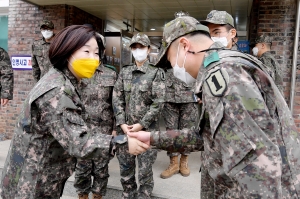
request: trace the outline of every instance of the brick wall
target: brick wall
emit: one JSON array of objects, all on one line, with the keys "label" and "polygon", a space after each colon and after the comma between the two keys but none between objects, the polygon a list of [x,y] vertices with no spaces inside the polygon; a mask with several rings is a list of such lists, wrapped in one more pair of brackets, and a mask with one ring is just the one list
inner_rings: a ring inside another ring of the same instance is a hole
[{"label": "brick wall", "polygon": [[[34,40],[41,38],[41,35],[39,27],[39,21],[46,19],[53,21],[55,28],[55,32],[57,32],[68,25],[89,23],[94,25],[99,32],[102,32],[103,28],[103,21],[100,19],[73,6],[65,5],[39,6],[33,5],[20,0],[10,0],[8,23],[8,51],[9,55],[20,54],[31,54],[31,45]],[[9,102],[9,105],[5,107],[1,107],[0,124],[0,139],[9,139],[12,137],[15,123],[22,106],[22,104],[32,87],[34,86],[33,81],[32,72],[24,70],[14,70],[14,100]]]},{"label": "brick wall", "polygon": [[[296,0],[253,0],[253,5],[251,14],[250,19],[250,30],[249,34],[250,38],[250,41],[254,41],[255,37],[264,33],[269,34],[273,37],[273,42],[271,50],[277,60],[280,64],[284,72],[283,78],[284,84],[284,92],[285,98],[288,104],[290,100],[291,76],[292,70],[293,50],[295,33],[296,19]],[[300,131],[300,71],[298,70],[297,73],[296,87],[294,103],[294,118],[297,126]],[[298,69],[299,69],[300,65],[300,56],[298,52]]]}]

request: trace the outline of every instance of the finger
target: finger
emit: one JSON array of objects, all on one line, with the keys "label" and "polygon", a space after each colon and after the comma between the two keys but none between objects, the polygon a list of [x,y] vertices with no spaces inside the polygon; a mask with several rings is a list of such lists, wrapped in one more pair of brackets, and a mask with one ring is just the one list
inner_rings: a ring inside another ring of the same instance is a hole
[{"label": "finger", "polygon": [[150,143],[148,144],[141,142],[139,142],[139,146],[146,150],[149,149],[150,145],[149,147]]},{"label": "finger", "polygon": [[136,133],[134,133],[130,131],[128,131],[127,134],[128,135],[131,137],[136,138],[138,137],[138,134]]}]

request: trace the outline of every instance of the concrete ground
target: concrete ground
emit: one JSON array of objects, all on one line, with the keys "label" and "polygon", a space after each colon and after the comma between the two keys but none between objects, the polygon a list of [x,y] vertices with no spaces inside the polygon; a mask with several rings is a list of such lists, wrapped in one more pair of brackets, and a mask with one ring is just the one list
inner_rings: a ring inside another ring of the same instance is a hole
[{"label": "concrete ground", "polygon": [[[164,179],[160,178],[160,173],[168,167],[169,163],[169,159],[167,156],[165,151],[159,151],[157,159],[153,166],[154,178],[155,186],[152,194],[153,198],[159,198],[182,199],[200,199],[200,175],[199,171],[200,165],[200,152],[191,153],[189,157],[189,166],[191,171],[191,175],[187,177],[184,177],[179,174],[177,174],[168,179]],[[109,166],[109,173],[110,175],[108,183],[108,188],[107,195],[102,199],[109,199],[120,198],[122,189],[120,181],[119,166],[117,158],[115,158],[110,161]],[[72,199],[76,198],[76,194],[75,190],[73,186],[74,178],[75,177],[71,176],[68,181],[65,187],[64,192],[62,199]],[[10,140],[0,141],[0,169],[2,170],[7,154],[8,148],[9,150]]]}]

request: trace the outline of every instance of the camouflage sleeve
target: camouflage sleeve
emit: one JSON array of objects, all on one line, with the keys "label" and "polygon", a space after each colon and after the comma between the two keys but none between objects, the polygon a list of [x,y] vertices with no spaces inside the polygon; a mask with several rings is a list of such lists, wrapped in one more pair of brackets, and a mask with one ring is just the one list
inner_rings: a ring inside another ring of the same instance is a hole
[{"label": "camouflage sleeve", "polygon": [[116,120],[115,125],[118,126],[126,123],[125,116],[125,96],[123,86],[123,72],[121,69],[121,71],[116,82],[114,86],[113,93],[112,101],[114,114]]},{"label": "camouflage sleeve", "polygon": [[32,54],[31,58],[32,66],[32,70],[34,81],[37,82],[39,81],[41,72],[37,61],[35,56],[33,52],[34,52],[34,43],[32,46]]},{"label": "camouflage sleeve", "polygon": [[172,152],[197,151],[202,150],[203,146],[203,140],[201,135],[200,135],[198,130],[193,127],[193,128],[189,129],[175,130],[161,131],[157,131],[151,132],[151,145],[157,147],[155,148],[160,149]]},{"label": "camouflage sleeve", "polygon": [[269,74],[272,78],[273,79],[275,80],[275,70],[273,65],[272,64],[271,60],[267,57],[262,56],[259,60],[266,66],[266,69]]},{"label": "camouflage sleeve", "polygon": [[139,123],[145,128],[148,128],[151,124],[158,116],[163,108],[164,101],[165,89],[164,74],[162,70],[158,69],[158,73],[157,71],[156,76],[154,79],[152,83],[152,94],[151,99],[152,97],[152,103],[148,112],[147,112]]},{"label": "camouflage sleeve", "polygon": [[279,90],[284,97],[283,88],[283,82],[282,75],[283,73],[279,64],[274,60],[275,59],[268,56],[262,56],[260,59],[261,62],[268,67],[268,68],[270,75],[274,81]]},{"label": "camouflage sleeve", "polygon": [[1,93],[0,95],[1,99],[7,99],[12,100],[13,98],[13,87],[14,81],[13,76],[13,72],[9,55],[8,54],[4,49],[0,48],[0,89]]},{"label": "camouflage sleeve", "polygon": [[[69,95],[62,91],[62,93],[59,88],[56,88],[47,93],[43,98],[43,101],[37,102],[39,107],[41,117],[39,122],[44,124],[49,127],[49,130],[52,135],[69,154],[76,157],[81,158],[91,158],[96,159],[105,157],[109,157],[111,145],[112,136],[98,133],[92,132],[88,129],[86,124],[82,117],[81,113],[81,109],[75,105],[73,101],[70,99]],[[93,131],[97,131],[97,128],[93,130]]]}]

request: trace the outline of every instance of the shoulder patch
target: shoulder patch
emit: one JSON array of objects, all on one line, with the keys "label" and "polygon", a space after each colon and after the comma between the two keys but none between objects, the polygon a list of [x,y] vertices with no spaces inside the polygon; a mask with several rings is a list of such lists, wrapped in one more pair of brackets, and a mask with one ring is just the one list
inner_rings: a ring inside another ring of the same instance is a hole
[{"label": "shoulder patch", "polygon": [[205,58],[204,62],[204,66],[205,68],[209,65],[214,62],[216,62],[220,60],[218,52],[214,52],[212,53],[207,57]]},{"label": "shoulder patch", "polygon": [[[208,77],[205,81],[212,95],[216,97],[221,97],[227,89],[227,83],[225,78],[223,74],[223,73],[227,73],[226,71],[219,69],[217,70],[212,72]],[[228,76],[228,74],[224,75],[227,76]]]},{"label": "shoulder patch", "polygon": [[110,69],[116,72],[117,72],[117,69],[113,66],[106,64],[104,64],[105,67]]},{"label": "shoulder patch", "polygon": [[121,67],[125,67],[135,65],[132,63],[130,64],[128,64]]}]

